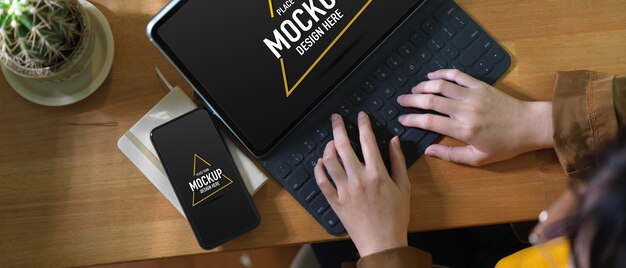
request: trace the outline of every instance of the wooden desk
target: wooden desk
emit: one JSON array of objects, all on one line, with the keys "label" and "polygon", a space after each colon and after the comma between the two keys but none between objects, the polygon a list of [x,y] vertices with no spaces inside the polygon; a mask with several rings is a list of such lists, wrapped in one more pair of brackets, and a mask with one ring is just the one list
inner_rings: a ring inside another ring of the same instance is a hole
[{"label": "wooden desk", "polygon": [[[96,93],[78,104],[59,108],[42,107],[22,99],[0,77],[0,266],[60,266],[96,264],[202,253],[184,219],[116,147],[116,140],[165,94],[153,68],[159,65],[167,77],[190,93],[191,89],[149,42],[145,36],[145,23],[167,2],[163,0],[143,1],[93,0],[111,22],[116,44],[115,62],[110,77]],[[497,86],[502,90],[521,99],[550,100],[555,70],[588,69],[625,74],[626,67],[626,1],[600,1],[578,0],[543,1],[459,0],[460,4],[492,33],[513,54],[514,62],[511,70]],[[567,181],[552,151],[541,151],[524,155],[510,161],[481,168],[465,167],[425,157],[409,168],[413,189],[410,231],[422,231],[535,219],[539,211],[565,187]],[[254,197],[262,218],[261,225],[255,230],[225,245],[218,250],[244,249],[340,239],[329,235],[274,181],[269,181]],[[91,123],[112,123],[113,126],[98,126]],[[444,143],[454,143],[447,138]]]}]

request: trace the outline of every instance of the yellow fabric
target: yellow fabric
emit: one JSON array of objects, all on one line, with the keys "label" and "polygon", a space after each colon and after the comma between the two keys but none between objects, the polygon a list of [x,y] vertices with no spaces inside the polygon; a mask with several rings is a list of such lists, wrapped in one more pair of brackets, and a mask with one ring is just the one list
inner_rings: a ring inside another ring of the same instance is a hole
[{"label": "yellow fabric", "polygon": [[564,268],[568,267],[570,252],[569,241],[564,238],[558,238],[553,240],[552,240],[543,245],[535,246],[522,250],[503,259],[498,262],[495,267],[498,268],[524,268],[528,267],[539,268]]}]

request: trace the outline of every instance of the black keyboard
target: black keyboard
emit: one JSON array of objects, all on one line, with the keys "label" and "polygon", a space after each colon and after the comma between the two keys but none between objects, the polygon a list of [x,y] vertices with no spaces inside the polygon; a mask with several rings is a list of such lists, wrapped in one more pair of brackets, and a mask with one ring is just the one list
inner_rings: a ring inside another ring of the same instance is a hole
[{"label": "black keyboard", "polygon": [[425,149],[439,138],[439,134],[413,128],[406,128],[397,121],[399,115],[410,113],[424,113],[429,111],[403,108],[396,103],[397,95],[409,93],[412,87],[420,82],[427,80],[426,74],[437,69],[456,68],[488,83],[493,83],[509,68],[511,61],[505,50],[466,13],[456,3],[449,1],[425,1],[400,24],[331,94],[294,130],[266,157],[260,160],[265,168],[329,233],[337,235],[345,231],[344,227],[317,186],[313,173],[317,160],[322,156],[326,143],[333,137],[329,117],[334,112],[343,115],[347,131],[357,155],[361,155],[356,118],[359,111],[366,111],[372,120],[374,130],[385,163],[389,168],[388,153],[388,143],[393,136],[399,135],[408,166],[414,163],[423,153]]}]

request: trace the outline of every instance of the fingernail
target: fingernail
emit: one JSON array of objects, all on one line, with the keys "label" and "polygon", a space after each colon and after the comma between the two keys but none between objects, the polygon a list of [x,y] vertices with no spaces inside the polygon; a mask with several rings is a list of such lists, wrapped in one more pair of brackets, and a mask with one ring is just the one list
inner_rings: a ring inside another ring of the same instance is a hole
[{"label": "fingernail", "polygon": [[366,114],[362,111],[361,110],[358,114],[358,119],[364,119],[365,115]]},{"label": "fingernail", "polygon": [[321,163],[322,159],[323,158],[318,158],[317,164],[318,162],[318,164]]},{"label": "fingernail", "polygon": [[547,211],[546,210],[542,210],[544,211],[540,211],[542,212],[540,213],[538,218],[539,222],[545,222],[548,218],[549,215]]},{"label": "fingernail", "polygon": [[535,233],[531,233],[528,238],[530,244],[535,245],[536,245],[538,241],[537,236]]},{"label": "fingernail", "polygon": [[401,123],[403,123],[406,117],[406,115],[402,115],[398,117],[398,121]]},{"label": "fingernail", "polygon": [[429,77],[429,80],[434,72],[429,72],[427,75],[428,79]]},{"label": "fingernail", "polygon": [[331,116],[331,120],[337,119],[339,115],[335,113],[334,112]]},{"label": "fingernail", "polygon": [[395,141],[394,142],[395,146],[401,150],[402,150],[402,147],[401,142],[399,136],[395,136],[394,139]]},{"label": "fingernail", "polygon": [[402,98],[405,98],[403,96],[405,95],[399,95],[397,98],[397,102],[400,103]]}]

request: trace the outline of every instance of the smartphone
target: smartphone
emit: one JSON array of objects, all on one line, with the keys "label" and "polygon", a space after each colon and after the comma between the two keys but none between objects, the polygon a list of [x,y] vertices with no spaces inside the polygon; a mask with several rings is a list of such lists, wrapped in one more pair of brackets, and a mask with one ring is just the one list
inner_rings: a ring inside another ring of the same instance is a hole
[{"label": "smartphone", "polygon": [[260,217],[251,197],[244,184],[227,147],[211,116],[205,109],[199,108],[185,114],[154,129],[151,133],[151,139],[184,212],[201,247],[205,249],[212,249],[258,226]]}]

